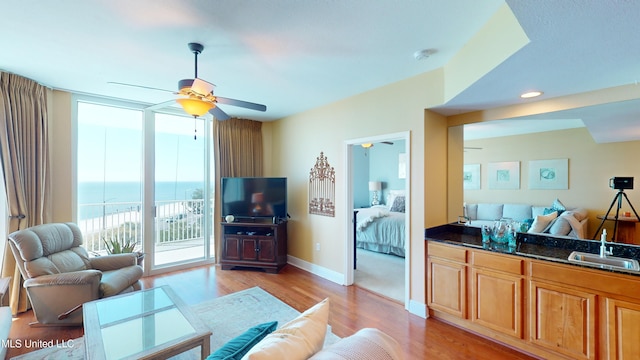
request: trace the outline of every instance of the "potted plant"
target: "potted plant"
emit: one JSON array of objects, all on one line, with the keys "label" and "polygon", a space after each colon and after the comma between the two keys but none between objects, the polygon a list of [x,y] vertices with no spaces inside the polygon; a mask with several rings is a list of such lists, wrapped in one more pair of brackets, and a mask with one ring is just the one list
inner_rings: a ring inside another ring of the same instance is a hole
[{"label": "potted plant", "polygon": [[136,240],[126,239],[120,239],[120,237],[116,235],[114,238],[108,239],[103,239],[106,249],[108,254],[137,253],[137,261],[138,265],[141,265],[144,258],[145,254],[141,252],[136,250],[137,244]]}]

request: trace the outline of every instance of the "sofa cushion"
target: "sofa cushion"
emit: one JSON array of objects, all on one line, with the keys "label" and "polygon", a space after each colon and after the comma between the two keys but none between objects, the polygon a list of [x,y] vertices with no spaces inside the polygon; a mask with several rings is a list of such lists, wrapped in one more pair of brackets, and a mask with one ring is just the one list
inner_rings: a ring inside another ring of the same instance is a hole
[{"label": "sofa cushion", "polygon": [[502,217],[512,219],[516,221],[523,221],[521,220],[532,218],[532,209],[531,205],[523,204],[504,204],[503,209],[503,213]]},{"label": "sofa cushion", "polygon": [[274,321],[257,325],[249,329],[242,334],[236,337],[225,344],[207,357],[206,360],[240,360],[249,350],[270,333],[274,331],[277,328],[278,322]]},{"label": "sofa cushion", "polygon": [[470,220],[474,220],[478,219],[477,214],[478,204],[466,204],[465,202],[464,207],[464,215],[468,217]]},{"label": "sofa cushion", "polygon": [[537,216],[541,215],[545,215],[545,211],[546,207],[542,206],[532,206],[532,216],[531,216],[534,220]]},{"label": "sofa cushion", "polygon": [[317,352],[323,347],[327,330],[329,310],[329,299],[327,298],[268,335],[251,349],[243,358],[253,360],[287,359],[288,360],[307,359]]},{"label": "sofa cushion", "polygon": [[478,206],[477,215],[477,219],[488,220],[498,220],[503,217],[503,204],[497,204],[480,203]]},{"label": "sofa cushion", "polygon": [[371,328],[365,328],[360,330],[353,335],[342,339],[336,343],[320,351],[310,358],[310,360],[357,360],[366,359],[389,360],[398,360],[403,359],[402,349],[397,341],[385,333],[377,329]]}]

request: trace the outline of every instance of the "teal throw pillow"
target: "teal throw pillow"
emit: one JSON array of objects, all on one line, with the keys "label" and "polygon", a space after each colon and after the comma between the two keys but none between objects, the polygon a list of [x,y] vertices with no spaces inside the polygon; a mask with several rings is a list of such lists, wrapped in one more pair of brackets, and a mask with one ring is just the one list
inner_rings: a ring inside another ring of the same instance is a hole
[{"label": "teal throw pillow", "polygon": [[[545,208],[545,215],[546,215],[554,211],[557,211],[557,215],[560,216],[565,210],[566,212],[566,208],[564,205],[560,200],[556,198],[556,199],[553,203],[550,209],[549,208]],[[549,210],[549,212],[546,211]]]},{"label": "teal throw pillow", "polygon": [[278,321],[274,321],[254,326],[235,338],[231,340],[206,358],[206,360],[240,360],[248,351],[265,337],[276,329],[278,324]]},{"label": "teal throw pillow", "polygon": [[526,219],[522,220],[521,225],[520,232],[526,232],[530,229],[532,224],[533,224],[534,219],[532,218],[528,218],[530,219]]}]

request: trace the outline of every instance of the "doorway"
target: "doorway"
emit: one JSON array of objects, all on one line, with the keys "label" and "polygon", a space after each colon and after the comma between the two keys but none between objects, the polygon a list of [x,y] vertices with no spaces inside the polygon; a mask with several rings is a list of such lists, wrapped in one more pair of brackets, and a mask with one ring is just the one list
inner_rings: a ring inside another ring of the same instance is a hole
[{"label": "doorway", "polygon": [[409,300],[408,282],[410,265],[409,227],[410,211],[409,161],[410,157],[410,132],[404,132],[350,140],[346,142],[347,166],[347,203],[349,207],[350,220],[347,226],[348,232],[345,255],[346,254],[345,284],[359,286],[405,304],[406,308]]}]

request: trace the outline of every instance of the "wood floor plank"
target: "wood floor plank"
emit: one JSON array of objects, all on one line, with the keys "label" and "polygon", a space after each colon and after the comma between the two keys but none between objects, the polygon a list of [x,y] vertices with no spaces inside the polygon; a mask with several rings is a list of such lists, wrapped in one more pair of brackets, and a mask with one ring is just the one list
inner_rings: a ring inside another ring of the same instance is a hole
[{"label": "wood floor plank", "polygon": [[[249,270],[221,270],[219,266],[206,266],[149,277],[142,278],[144,289],[168,284],[189,306],[255,286],[259,286],[284,302],[301,312],[325,298],[330,298],[331,306],[329,322],[334,333],[341,337],[346,337],[365,327],[379,328],[398,340],[404,350],[406,359],[420,359],[459,360],[474,359],[485,360],[529,359],[533,358],[435,319],[423,319],[407,312],[402,304],[354,286],[342,286],[287,264],[279,274],[270,274]],[[21,314],[14,320],[10,334],[13,343],[40,340],[66,341],[83,335],[83,327],[54,327],[32,328],[27,324],[35,319],[30,311]],[[8,349],[7,358],[36,350],[32,348],[13,346]]]}]

